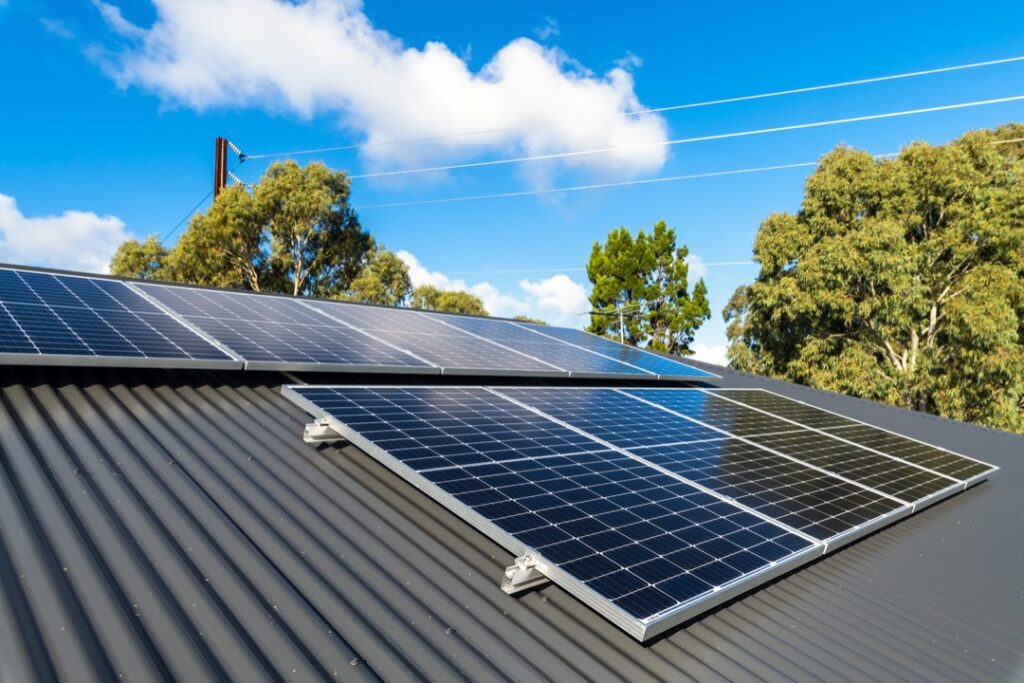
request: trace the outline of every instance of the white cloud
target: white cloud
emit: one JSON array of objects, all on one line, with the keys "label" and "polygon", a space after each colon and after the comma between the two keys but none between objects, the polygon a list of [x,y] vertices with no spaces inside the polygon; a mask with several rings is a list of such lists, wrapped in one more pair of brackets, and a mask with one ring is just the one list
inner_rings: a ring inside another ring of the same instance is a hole
[{"label": "white cloud", "polygon": [[488,311],[494,316],[507,317],[522,315],[542,319],[553,325],[579,327],[587,320],[579,315],[587,311],[589,304],[585,289],[566,275],[561,273],[538,281],[520,280],[518,284],[521,291],[513,294],[502,291],[487,281],[471,284],[462,279],[453,279],[438,271],[431,271],[422,264],[415,255],[407,251],[400,251],[396,254],[407,264],[414,287],[428,284],[444,290],[461,290],[468,291],[480,297]]},{"label": "white cloud", "polygon": [[694,353],[691,357],[698,360],[722,366],[728,365],[727,352],[728,346],[724,344],[711,345],[699,342],[695,342],[692,347]]},{"label": "white cloud", "polygon": [[28,217],[21,213],[13,197],[0,194],[0,261],[24,265],[34,265],[92,272],[107,272],[111,256],[127,237],[124,222],[115,216],[100,216],[92,212],[66,211],[62,215]]},{"label": "white cloud", "polygon": [[654,143],[650,147],[535,164],[540,172],[551,164],[628,175],[656,170],[665,162],[666,147],[656,145],[667,138],[665,122],[660,116],[622,117],[621,113],[643,109],[633,89],[632,58],[598,76],[561,51],[522,37],[509,42],[476,73],[445,43],[429,42],[421,48],[406,47],[397,38],[373,26],[357,0],[219,0],[154,0],[158,19],[147,29],[128,23],[117,8],[95,0],[119,43],[95,57],[122,87],[139,86],[172,103],[198,109],[214,107],[254,107],[300,115],[335,114],[343,125],[363,134],[367,143],[495,130],[484,135],[453,137],[427,144],[363,147],[365,158],[374,166],[408,165],[490,153],[536,155],[594,148]]},{"label": "white cloud", "polygon": [[686,258],[686,261],[689,267],[688,272],[688,279],[691,284],[703,277],[707,274],[707,267],[700,256],[691,252]]},{"label": "white cloud", "polygon": [[541,42],[551,37],[558,36],[560,32],[558,22],[552,17],[545,17],[542,25],[533,29],[534,34]]}]

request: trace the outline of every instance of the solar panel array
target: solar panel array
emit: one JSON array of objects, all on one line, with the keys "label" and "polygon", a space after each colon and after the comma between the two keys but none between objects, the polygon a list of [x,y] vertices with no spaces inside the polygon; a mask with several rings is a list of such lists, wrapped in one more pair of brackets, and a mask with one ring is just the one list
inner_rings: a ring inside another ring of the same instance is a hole
[{"label": "solar panel array", "polygon": [[[989,465],[764,392],[691,389],[617,389],[569,387],[384,387],[290,386],[284,393],[315,416],[325,417],[338,432],[511,551],[539,556],[549,577],[638,639],[644,640],[774,576],[968,486],[996,469]],[[922,462],[943,466],[945,472],[927,468]]]},{"label": "solar panel array", "polygon": [[621,359],[612,358],[606,349],[592,350],[596,337],[579,332],[584,343],[574,343],[557,336],[574,331],[550,328],[556,336],[536,332],[536,326],[512,322],[318,300],[102,278],[0,266],[0,363],[86,364],[180,366],[263,370],[372,372],[550,377],[624,377],[653,380],[666,376],[700,378],[713,375],[679,362],[635,349],[620,350]]},{"label": "solar panel array", "polygon": [[173,366],[179,364],[208,367],[241,368],[241,363],[215,345],[155,306],[120,281],[49,273],[0,267],[0,360],[5,363],[60,364],[148,365]]}]

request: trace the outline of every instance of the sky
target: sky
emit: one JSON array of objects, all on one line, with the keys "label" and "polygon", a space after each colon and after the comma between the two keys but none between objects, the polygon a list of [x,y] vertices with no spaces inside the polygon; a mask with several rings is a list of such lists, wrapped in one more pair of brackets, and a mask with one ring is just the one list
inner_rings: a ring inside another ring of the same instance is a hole
[{"label": "sky", "polygon": [[[357,176],[351,198],[365,228],[408,263],[414,283],[468,289],[480,295],[493,315],[528,315],[571,327],[585,325],[589,287],[585,267],[592,245],[618,226],[647,230],[664,219],[690,251],[691,279],[706,279],[713,315],[696,333],[694,349],[700,358],[722,363],[727,346],[721,311],[735,289],[757,277],[750,251],[759,223],[773,212],[798,210],[809,167],[576,191],[547,190],[813,162],[840,143],[884,155],[918,140],[943,144],[970,129],[1024,120],[1024,102],[1016,101],[894,118],[669,145],[668,141],[1024,95],[1024,62],[828,90],[647,114],[643,110],[1007,58],[1024,55],[1024,3],[925,3],[633,3],[443,3],[253,0],[125,0],[0,0],[0,262],[103,272],[118,244],[126,238],[169,233],[212,188],[214,138],[221,134],[253,157],[234,171],[244,182],[255,182],[274,158],[319,161]],[[399,175],[378,174],[538,156],[550,158]],[[540,191],[520,196],[394,206],[431,200]],[[349,146],[345,149],[299,155],[295,151]]]}]

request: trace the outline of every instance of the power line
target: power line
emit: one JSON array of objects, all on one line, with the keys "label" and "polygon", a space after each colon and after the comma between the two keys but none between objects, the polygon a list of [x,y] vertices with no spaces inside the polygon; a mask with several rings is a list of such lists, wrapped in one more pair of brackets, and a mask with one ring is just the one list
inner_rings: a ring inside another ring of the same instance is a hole
[{"label": "power line", "polygon": [[[188,211],[178,223],[161,238],[161,243],[165,243],[186,221],[190,219],[201,206],[215,193],[212,189]],[[231,177],[237,182],[245,184],[232,173],[244,162],[245,158],[229,140],[228,145],[240,155],[239,161],[235,164],[231,170],[227,171],[227,175]]]},{"label": "power line", "polygon": [[[749,174],[817,166],[819,161],[810,161],[797,163],[700,173],[634,180],[544,189],[485,194],[435,199],[365,205],[359,207],[359,210],[453,203],[488,199],[507,198],[613,188],[629,186],[664,183],[707,178]],[[896,155],[893,153],[884,155],[875,155],[879,157]]]},{"label": "power line", "polygon": [[[856,86],[966,70],[1024,61],[1024,55],[1006,58],[861,79],[718,99],[664,106],[636,111],[622,112],[615,117],[635,117],[658,113],[706,107]],[[589,117],[576,117],[572,119],[553,120],[530,125],[494,128],[442,135],[373,142],[250,155],[245,156],[249,159],[257,159],[315,154],[437,141],[541,128],[587,119]]]},{"label": "power line", "polygon": [[892,112],[851,117],[783,126],[725,133],[670,140],[577,151],[553,153],[520,157],[455,164],[440,166],[350,175],[350,179],[365,179],[409,175],[472,168],[506,165],[546,160],[581,157],[630,150],[670,146],[783,132],[923,114],[1019,101],[1024,99],[1024,95],[1013,96]]},{"label": "power line", "polygon": [[[450,275],[484,275],[562,273],[569,272],[585,272],[587,268],[579,267],[565,268],[490,269],[455,271],[445,271]],[[752,266],[757,262],[750,260],[742,261],[699,262],[699,266],[708,267]],[[691,267],[698,264],[694,261],[689,261]]]}]

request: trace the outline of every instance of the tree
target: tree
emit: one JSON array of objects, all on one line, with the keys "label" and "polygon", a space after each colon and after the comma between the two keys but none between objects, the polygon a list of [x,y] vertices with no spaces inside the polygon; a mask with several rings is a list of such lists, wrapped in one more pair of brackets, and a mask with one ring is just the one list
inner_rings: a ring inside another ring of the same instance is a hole
[{"label": "tree", "polygon": [[[178,282],[293,294],[328,297],[345,291],[366,263],[373,244],[372,237],[362,229],[354,210],[349,205],[349,181],[344,173],[331,171],[318,162],[302,168],[293,161],[272,164],[251,192],[242,185],[225,188],[206,212],[195,216],[177,244],[162,260],[159,277]],[[128,255],[135,248],[129,245],[124,247]]]},{"label": "tree", "polygon": [[[626,343],[676,354],[688,354],[694,333],[711,314],[704,279],[699,279],[690,293],[688,279],[687,246],[676,247],[676,232],[660,220],[649,236],[641,229],[635,238],[624,226],[610,232],[605,245],[595,243],[587,267],[588,276],[593,286],[589,301],[596,314],[592,314],[588,331],[618,339],[621,333]],[[620,331],[620,309],[625,323]]]},{"label": "tree", "polygon": [[156,235],[152,235],[141,243],[134,239],[129,239],[120,245],[111,260],[110,267],[111,276],[140,279],[158,279],[169,250],[163,246]]},{"label": "tree", "polygon": [[350,188],[347,176],[341,172],[333,172],[321,163],[312,163],[303,168],[293,161],[271,164],[253,193],[253,201],[269,232],[270,247],[267,262],[274,281],[274,289],[296,295],[327,296],[345,289],[362,269],[367,254],[372,247],[372,238],[361,227],[355,212],[349,205]]},{"label": "tree", "polygon": [[421,285],[413,290],[410,303],[411,308],[480,316],[488,316],[489,314],[480,298],[470,292],[441,290],[431,285]]},{"label": "tree", "polygon": [[223,189],[207,211],[192,218],[187,229],[166,259],[166,273],[172,281],[224,288],[246,288],[256,291],[283,291],[272,286],[267,253],[269,239],[266,229],[266,217],[245,187],[237,185]]},{"label": "tree", "polygon": [[517,315],[513,317],[513,320],[523,322],[530,323],[538,325],[547,325],[546,321],[541,319],[533,318],[523,315]]},{"label": "tree", "polygon": [[407,300],[413,290],[408,267],[403,260],[390,251],[382,249],[375,249],[358,275],[352,282],[347,291],[338,297],[347,300],[390,306],[400,306]]},{"label": "tree", "polygon": [[728,325],[730,363],[735,367],[827,389],[1005,429],[1024,431],[1024,163],[1020,146],[992,144],[1024,136],[1024,126],[1007,126],[994,131],[975,131],[944,147],[915,143],[893,160],[877,160],[867,153],[841,147],[826,155],[807,181],[801,210],[796,214],[772,214],[761,225],[754,244],[754,256],[761,266],[756,282],[738,289],[723,313]]}]

